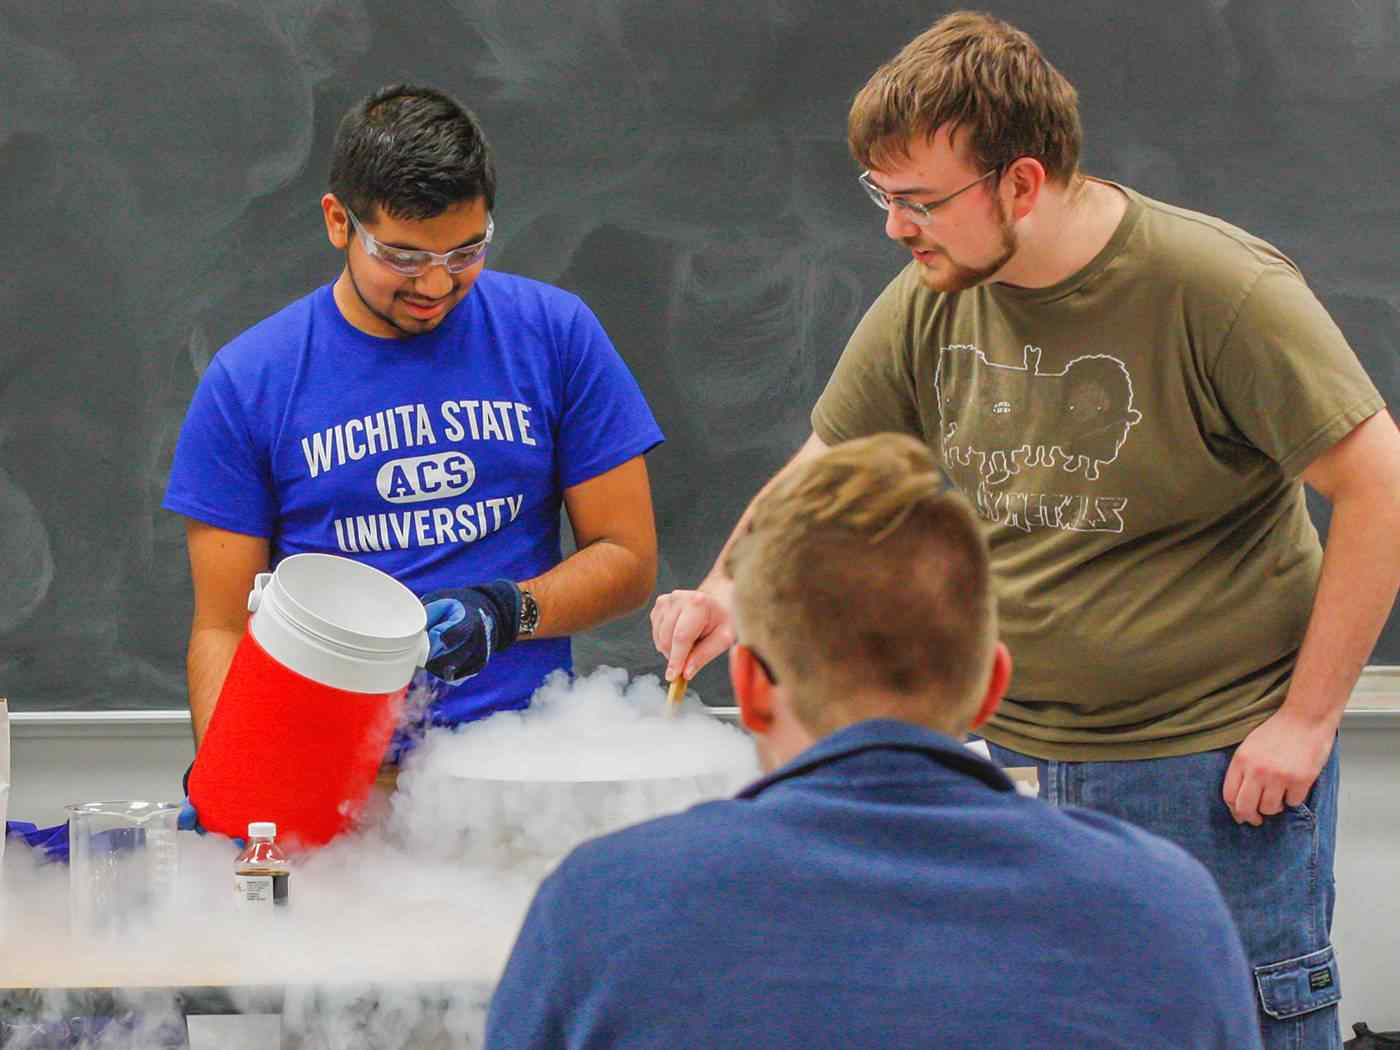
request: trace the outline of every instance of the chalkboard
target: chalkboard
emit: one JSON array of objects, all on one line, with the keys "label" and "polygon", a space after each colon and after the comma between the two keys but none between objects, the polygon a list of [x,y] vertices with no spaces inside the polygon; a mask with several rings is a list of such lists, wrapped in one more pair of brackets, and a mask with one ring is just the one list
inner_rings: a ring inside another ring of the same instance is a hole
[{"label": "chalkboard", "polygon": [[[449,0],[3,0],[0,6],[0,221],[5,255],[0,347],[0,686],[17,710],[182,707],[190,596],[182,520],[158,509],[175,439],[197,378],[219,345],[339,271],[317,210],[334,126],[349,103],[383,83],[405,78],[442,86],[476,109],[498,153],[500,184],[492,265],[577,290],[596,310],[644,388],[670,440],[650,458],[662,547],[660,589],[691,584],[703,574],[748,498],[808,434],[808,413],[858,316],[904,260],[856,183],[843,140],[848,100],[876,65],[948,8],[887,0],[773,0],[769,2]],[[1298,262],[1392,404],[1400,394],[1400,204],[1392,186],[1400,164],[1400,17],[1392,0],[1315,4],[1254,0],[1007,2],[993,10],[1030,31],[1081,91],[1088,169],[1162,199],[1222,216],[1274,242]],[[659,670],[643,613],[577,641],[578,662]],[[1392,616],[1373,661],[1400,665],[1400,616]],[[728,702],[721,661],[696,683],[707,701]]]}]

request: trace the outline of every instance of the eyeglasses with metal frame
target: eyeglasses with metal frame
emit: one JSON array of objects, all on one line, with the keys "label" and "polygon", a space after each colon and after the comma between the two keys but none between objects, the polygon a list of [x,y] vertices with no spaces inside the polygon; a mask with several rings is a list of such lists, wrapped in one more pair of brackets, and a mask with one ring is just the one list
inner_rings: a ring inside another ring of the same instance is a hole
[{"label": "eyeglasses with metal frame", "polygon": [[1002,168],[992,168],[974,180],[948,195],[933,201],[921,203],[887,193],[872,181],[868,170],[858,175],[858,180],[876,206],[887,211],[893,206],[899,209],[904,216],[917,225],[923,226],[933,221],[935,212],[962,194],[978,185],[993,175],[1001,172]]},{"label": "eyeglasses with metal frame", "polygon": [[481,240],[445,253],[437,253],[426,250],[406,249],[385,245],[368,232],[352,210],[342,202],[342,206],[359,236],[366,253],[399,275],[407,277],[421,276],[434,266],[441,265],[451,274],[461,273],[479,262],[484,258],[494,234],[494,220],[489,214],[486,232]]}]

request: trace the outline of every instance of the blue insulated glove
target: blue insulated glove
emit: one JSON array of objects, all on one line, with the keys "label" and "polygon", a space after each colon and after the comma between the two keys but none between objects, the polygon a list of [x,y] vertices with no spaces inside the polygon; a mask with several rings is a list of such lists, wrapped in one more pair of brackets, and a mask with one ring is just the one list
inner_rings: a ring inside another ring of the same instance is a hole
[{"label": "blue insulated glove", "polygon": [[193,767],[193,760],[184,773],[182,779],[182,786],[185,796],[180,810],[177,817],[177,829],[184,831],[194,831],[201,836],[206,834],[206,830],[199,823],[197,810],[189,799],[189,780]]},{"label": "blue insulated glove", "polygon": [[[177,819],[177,829],[181,831],[192,831],[201,836],[208,834],[207,830],[200,824],[197,809],[187,796],[183,801]],[[241,837],[233,837],[229,840],[240,850],[246,846],[246,840]]]},{"label": "blue insulated glove", "polygon": [[[177,819],[177,829],[181,831],[192,831],[201,836],[207,835],[207,830],[200,823],[197,809],[188,797],[189,785],[189,780],[193,767],[193,761],[182,776],[182,785],[185,795]],[[246,846],[246,841],[240,837],[233,837],[231,840],[237,848],[242,849]]]},{"label": "blue insulated glove", "polygon": [[508,648],[516,639],[520,619],[521,599],[519,587],[510,580],[499,579],[492,582],[465,588],[433,591],[422,598],[426,611],[430,650],[426,670],[437,677],[455,685],[479,673],[495,654]]},{"label": "blue insulated glove", "polygon": [[183,801],[177,819],[177,829],[183,831],[193,831],[200,835],[206,834],[206,830],[199,824],[197,810],[187,796]]}]

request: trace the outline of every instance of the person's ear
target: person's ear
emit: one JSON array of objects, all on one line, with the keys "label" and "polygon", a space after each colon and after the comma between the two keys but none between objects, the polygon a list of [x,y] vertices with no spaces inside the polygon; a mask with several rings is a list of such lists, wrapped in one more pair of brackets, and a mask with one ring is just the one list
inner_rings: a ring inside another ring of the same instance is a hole
[{"label": "person's ear", "polygon": [[741,722],[751,732],[762,735],[770,732],[774,716],[773,707],[772,684],[751,651],[743,644],[735,644],[729,651],[729,671],[731,683],[739,708]]},{"label": "person's ear", "polygon": [[969,729],[975,729],[983,724],[992,716],[1007,690],[1011,676],[1012,664],[1011,656],[1005,644],[999,641],[995,644],[989,676],[984,694]]},{"label": "person's ear", "polygon": [[334,194],[327,193],[320,199],[329,242],[338,250],[345,250],[349,243],[351,228],[348,214]]},{"label": "person's ear", "polygon": [[1003,199],[1008,201],[1011,221],[1020,220],[1033,211],[1047,178],[1044,167],[1039,160],[1029,157],[1020,157],[1012,163],[1002,175],[998,189]]}]

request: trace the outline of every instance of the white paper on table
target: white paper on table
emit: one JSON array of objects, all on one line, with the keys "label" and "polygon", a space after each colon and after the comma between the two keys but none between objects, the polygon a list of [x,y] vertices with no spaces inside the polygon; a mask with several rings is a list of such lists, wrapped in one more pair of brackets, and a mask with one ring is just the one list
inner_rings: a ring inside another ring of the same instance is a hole
[{"label": "white paper on table", "polygon": [[988,745],[985,740],[977,739],[979,740],[965,741],[964,746],[978,755],[983,758],[991,762],[991,757]]},{"label": "white paper on table", "polygon": [[[1038,772],[1036,766],[1002,768],[1012,781],[1018,793],[1033,797],[1038,795]],[[979,739],[972,741],[965,741],[964,746],[985,759],[992,761],[988,745],[984,740]]]}]

